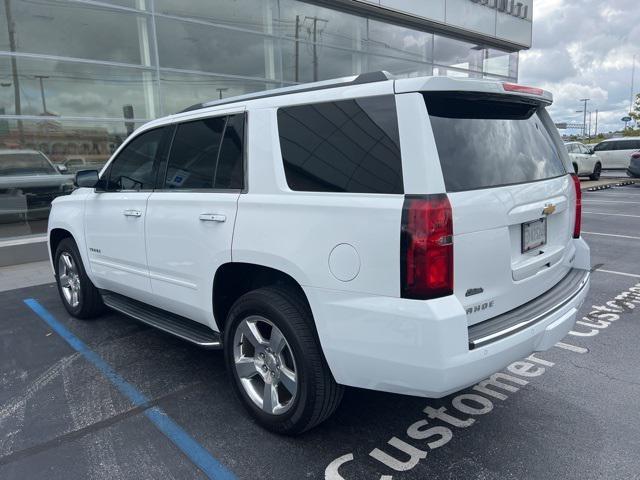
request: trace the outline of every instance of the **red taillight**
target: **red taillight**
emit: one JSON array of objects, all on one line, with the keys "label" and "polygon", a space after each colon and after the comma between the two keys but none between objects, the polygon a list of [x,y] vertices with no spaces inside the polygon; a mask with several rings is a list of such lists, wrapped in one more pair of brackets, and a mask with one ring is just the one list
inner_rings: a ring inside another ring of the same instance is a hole
[{"label": "red taillight", "polygon": [[574,229],[573,234],[573,238],[579,238],[581,231],[581,195],[580,180],[576,174],[571,174],[574,186],[576,198],[575,217]]},{"label": "red taillight", "polygon": [[543,95],[544,91],[539,88],[510,83],[503,83],[503,89],[506,91],[514,92],[531,94],[536,95]]},{"label": "red taillight", "polygon": [[403,298],[422,299],[427,299],[445,296],[453,293],[453,240],[452,213],[450,204],[446,194],[435,194],[422,196],[412,195],[406,195],[403,208],[401,239],[401,285]]}]

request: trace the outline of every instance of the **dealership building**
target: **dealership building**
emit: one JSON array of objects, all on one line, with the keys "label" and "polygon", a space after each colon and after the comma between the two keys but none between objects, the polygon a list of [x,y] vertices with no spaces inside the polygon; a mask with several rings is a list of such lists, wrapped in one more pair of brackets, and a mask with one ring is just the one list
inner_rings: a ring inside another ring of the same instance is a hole
[{"label": "dealership building", "polygon": [[532,0],[341,0],[311,1],[285,0],[0,0],[0,266],[45,258],[46,221],[51,200],[72,190],[71,177],[77,169],[98,169],[131,131],[149,120],[178,111],[202,101],[383,69],[397,76],[444,75],[518,81],[518,51],[531,47]]}]

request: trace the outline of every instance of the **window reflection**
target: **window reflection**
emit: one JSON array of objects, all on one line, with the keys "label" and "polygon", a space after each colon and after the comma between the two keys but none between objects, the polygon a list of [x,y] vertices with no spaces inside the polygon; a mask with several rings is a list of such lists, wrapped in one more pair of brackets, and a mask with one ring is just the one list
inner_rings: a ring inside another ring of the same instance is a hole
[{"label": "window reflection", "polygon": [[[140,41],[141,35],[146,35],[148,17],[110,9],[94,5],[71,2],[40,0],[36,3],[31,0],[10,0],[16,39],[16,51],[137,64],[145,64],[146,55],[143,49],[146,43]],[[4,50],[10,50],[7,39]],[[8,32],[5,25],[4,32]]]},{"label": "window reflection", "polygon": [[[22,115],[63,116],[122,117],[124,105],[132,105],[134,118],[153,118],[157,113],[155,91],[154,93],[155,72],[79,63],[25,58],[16,58]],[[15,106],[14,77],[11,71],[9,58],[0,57],[0,109],[4,108],[6,113],[14,113]]]},{"label": "window reflection", "polygon": [[265,65],[265,36],[249,33],[163,18],[158,18],[157,23],[159,57],[161,66],[182,69],[200,71],[223,72],[227,74],[260,77],[265,77],[266,72]]},{"label": "window reflection", "polygon": [[279,17],[275,22],[275,33],[288,39],[319,43],[325,45],[339,46],[352,49],[361,49],[361,40],[366,29],[366,19],[361,17],[334,10],[293,0],[280,0]]},{"label": "window reflection", "polygon": [[244,79],[232,79],[223,77],[188,74],[184,74],[162,71],[160,79],[160,87],[162,94],[163,110],[166,114],[178,112],[195,104],[217,99],[221,99],[274,88],[281,87],[280,83],[254,82]]},{"label": "window reflection", "polygon": [[195,19],[254,31],[267,32],[271,30],[269,19],[274,17],[276,9],[276,0],[191,0],[184,2],[177,2],[173,0],[155,0],[155,9],[158,13]]},{"label": "window reflection", "polygon": [[436,35],[434,39],[434,63],[443,66],[448,66],[477,71],[481,71],[481,68],[479,47],[471,43]]},{"label": "window reflection", "polygon": [[282,67],[284,80],[289,81],[310,82],[346,76],[364,71],[358,65],[360,54],[356,52],[307,43],[299,42],[297,51],[294,42],[282,41]]},{"label": "window reflection", "polygon": [[363,41],[366,49],[368,52],[407,58],[419,61],[431,61],[432,57],[433,41],[433,34],[419,31],[395,25],[369,19],[367,27],[366,35]]},{"label": "window reflection", "polygon": [[0,119],[0,238],[46,233],[46,225],[51,201],[58,196],[71,193],[73,174],[79,169],[100,169],[127,135],[124,123],[110,122],[66,122],[50,119],[36,121]]}]

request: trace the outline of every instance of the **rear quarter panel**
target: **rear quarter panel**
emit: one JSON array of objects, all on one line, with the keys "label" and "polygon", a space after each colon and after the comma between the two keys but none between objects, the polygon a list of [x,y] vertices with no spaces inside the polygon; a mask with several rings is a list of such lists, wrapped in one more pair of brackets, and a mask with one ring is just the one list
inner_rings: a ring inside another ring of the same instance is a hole
[{"label": "rear quarter panel", "polygon": [[[319,288],[364,292],[377,295],[398,296],[400,291],[400,269],[399,260],[400,232],[403,195],[387,195],[292,192],[287,185],[280,150],[275,107],[249,111],[248,146],[248,174],[249,193],[240,195],[232,252],[232,261],[260,264],[278,269],[290,275],[302,285]],[[333,259],[343,274],[341,279],[334,274],[330,265],[332,253],[337,246],[343,254]]]}]

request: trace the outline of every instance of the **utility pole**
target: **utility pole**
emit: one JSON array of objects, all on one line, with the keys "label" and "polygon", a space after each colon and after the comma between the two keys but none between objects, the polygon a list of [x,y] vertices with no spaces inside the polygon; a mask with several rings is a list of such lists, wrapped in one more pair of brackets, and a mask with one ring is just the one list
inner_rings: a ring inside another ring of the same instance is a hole
[{"label": "utility pole", "polygon": [[634,96],[635,64],[636,58],[636,54],[633,55],[632,66],[630,93],[630,97],[629,112],[630,114],[633,110]]},{"label": "utility pole", "polygon": [[594,137],[597,137],[598,121],[598,109],[596,109],[595,114],[595,126]]},{"label": "utility pole", "polygon": [[318,22],[323,22],[327,23],[328,21],[327,19],[323,19],[315,16],[305,16],[305,21],[308,19],[313,22],[312,36],[313,46],[312,44],[313,54],[313,81],[318,81],[318,67],[317,44],[317,26]]},{"label": "utility pole", "polygon": [[589,141],[591,138],[591,127],[592,113],[593,112],[589,111],[589,116],[588,131],[588,135]]},{"label": "utility pole", "polygon": [[294,64],[295,68],[294,79],[297,84],[299,81],[299,36],[300,20],[300,16],[296,14],[295,27],[295,36],[294,34],[295,42],[294,47],[295,51],[294,58]]},{"label": "utility pole", "polygon": [[34,79],[35,78],[39,79],[41,94],[41,95],[43,114],[47,115],[47,109],[46,104],[45,93],[43,83],[43,79],[49,78],[49,76],[43,75],[34,75]]},{"label": "utility pole", "polygon": [[[17,116],[21,115],[21,104],[19,78],[18,74],[16,57],[12,55],[10,59],[14,90],[14,97],[15,115]],[[8,31],[9,41],[9,48],[12,53],[16,53],[15,24],[12,16],[10,0],[4,0]],[[18,119],[17,122],[20,143],[24,143],[24,134],[22,120]]]},{"label": "utility pole", "polygon": [[587,104],[590,99],[586,98],[584,99],[580,99],[581,102],[583,102],[583,121],[582,136],[584,137],[586,133],[586,122],[587,108]]},{"label": "utility pole", "polygon": [[217,92],[218,90],[219,95],[219,99],[221,99],[223,98],[222,95],[223,92],[228,90],[228,88],[216,88]]}]

